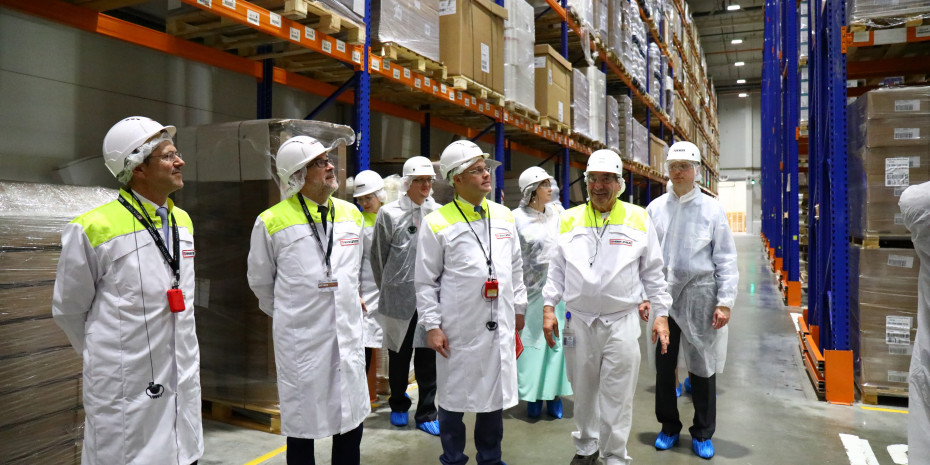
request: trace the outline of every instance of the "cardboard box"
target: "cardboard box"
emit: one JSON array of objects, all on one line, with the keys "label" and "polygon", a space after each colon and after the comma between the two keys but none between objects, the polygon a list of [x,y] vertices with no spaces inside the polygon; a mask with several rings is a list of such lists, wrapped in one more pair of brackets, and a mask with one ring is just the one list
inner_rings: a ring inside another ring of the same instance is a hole
[{"label": "cardboard box", "polygon": [[664,173],[665,169],[665,163],[667,154],[668,146],[663,140],[653,134],[650,134],[650,147],[651,167],[656,170]]},{"label": "cardboard box", "polygon": [[508,17],[506,9],[489,0],[449,0],[440,6],[440,57],[447,67],[449,76],[462,75],[503,95],[504,90],[504,20]]},{"label": "cardboard box", "polygon": [[856,237],[871,235],[909,236],[909,232],[905,229],[898,204],[901,195],[908,186],[930,181],[930,146],[915,146],[911,147],[893,147],[865,148],[849,152],[849,190],[850,234]]},{"label": "cardboard box", "polygon": [[[439,0],[382,0],[371,3],[371,25],[372,39],[376,42],[397,44],[434,61],[440,61],[440,47]],[[360,14],[364,16],[364,11]]]},{"label": "cardboard box", "polygon": [[569,61],[563,57],[548,44],[539,44],[534,47],[535,63],[535,99],[536,107],[541,116],[546,116],[569,126],[572,124],[570,107],[571,103],[572,81],[572,67]]},{"label": "cardboard box", "polygon": [[867,118],[906,117],[917,115],[930,115],[930,86],[923,86],[919,87],[906,87],[877,89],[863,94],[859,99]]}]

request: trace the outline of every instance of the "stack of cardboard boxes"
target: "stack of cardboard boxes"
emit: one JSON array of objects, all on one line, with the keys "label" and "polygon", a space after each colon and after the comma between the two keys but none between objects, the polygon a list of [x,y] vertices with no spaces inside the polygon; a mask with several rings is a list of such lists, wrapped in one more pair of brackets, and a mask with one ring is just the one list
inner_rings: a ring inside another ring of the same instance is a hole
[{"label": "stack of cardboard boxes", "polygon": [[441,3],[439,12],[440,18],[440,56],[447,68],[449,76],[463,76],[501,95],[505,93],[504,58],[504,22],[508,17],[507,10],[490,0],[449,0]]},{"label": "stack of cardboard boxes", "polygon": [[534,51],[535,101],[536,107],[541,116],[571,127],[572,123],[571,117],[572,91],[572,67],[570,63],[550,46],[545,44],[535,45]]}]

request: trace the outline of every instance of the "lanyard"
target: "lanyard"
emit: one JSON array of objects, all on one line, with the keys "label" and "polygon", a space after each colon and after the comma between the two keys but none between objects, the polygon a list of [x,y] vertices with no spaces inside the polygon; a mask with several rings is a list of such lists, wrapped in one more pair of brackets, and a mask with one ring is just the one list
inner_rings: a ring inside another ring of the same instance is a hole
[{"label": "lanyard", "polygon": [[[119,196],[118,200],[147,230],[152,237],[160,251],[163,257],[172,269],[175,279],[172,289],[178,289],[180,280],[180,245],[179,232],[177,224],[173,214],[170,214],[170,222],[174,224],[172,228],[174,241],[173,247],[174,255],[173,259],[169,252],[164,240],[154,226],[150,219],[139,211],[122,196]],[[137,199],[133,193],[127,192],[139,205],[144,211],[144,208],[138,198]]]},{"label": "lanyard", "polygon": [[320,238],[314,222],[309,211],[302,194],[298,193],[297,196],[307,220],[312,233],[319,247],[322,254],[324,254],[327,273],[327,277],[331,277],[331,256],[333,245],[334,213],[334,206],[330,201],[329,203],[330,225],[328,233],[324,229],[324,233],[328,234],[328,247],[324,250],[322,242]]},{"label": "lanyard", "polygon": [[487,225],[489,250],[486,254],[483,244],[481,242],[479,237],[455,199],[453,199],[453,202],[465,221],[469,228],[475,236],[483,255],[486,259],[486,263],[488,267],[489,279],[493,278],[492,267],[492,258],[493,244],[491,240],[490,221],[490,215],[487,216]]},{"label": "lanyard", "polygon": [[603,228],[599,229],[597,222],[597,216],[598,216],[595,212],[593,205],[589,203],[589,207],[591,210],[592,217],[595,228],[595,252],[593,256],[589,260],[589,267],[593,267],[593,263],[595,259],[599,252],[599,247],[602,240],[604,234],[609,224],[609,217],[604,219]]}]

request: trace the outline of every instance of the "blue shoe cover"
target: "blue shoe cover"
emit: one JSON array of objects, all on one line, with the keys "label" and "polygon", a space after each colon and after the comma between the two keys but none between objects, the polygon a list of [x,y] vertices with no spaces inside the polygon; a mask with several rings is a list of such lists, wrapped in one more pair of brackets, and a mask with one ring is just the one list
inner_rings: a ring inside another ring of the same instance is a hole
[{"label": "blue shoe cover", "polygon": [[393,426],[397,426],[401,427],[407,425],[409,421],[409,416],[408,412],[391,412],[390,417],[390,422]]},{"label": "blue shoe cover", "polygon": [[563,406],[562,401],[559,397],[551,401],[547,401],[547,411],[548,415],[557,419],[561,419],[563,416]]},{"label": "blue shoe cover", "polygon": [[692,448],[695,454],[704,459],[709,459],[713,457],[715,453],[714,447],[711,439],[703,440],[703,441],[693,438],[692,441]]},{"label": "blue shoe cover", "polygon": [[541,415],[542,407],[542,401],[537,401],[533,402],[527,402],[527,413],[528,417],[532,418],[536,418]]},{"label": "blue shoe cover", "polygon": [[427,433],[434,436],[439,436],[440,434],[439,425],[438,420],[435,420],[427,422],[419,423],[417,426],[418,429]]},{"label": "blue shoe cover", "polygon": [[681,397],[682,393],[682,385],[680,382],[676,388],[676,397]]},{"label": "blue shoe cover", "polygon": [[669,435],[663,432],[660,432],[657,437],[654,445],[657,450],[667,450],[674,446],[678,444],[680,439],[680,434]]},{"label": "blue shoe cover", "polygon": [[689,394],[693,393],[692,392],[692,386],[690,381],[690,377],[686,377],[685,381],[684,382],[684,391]]}]

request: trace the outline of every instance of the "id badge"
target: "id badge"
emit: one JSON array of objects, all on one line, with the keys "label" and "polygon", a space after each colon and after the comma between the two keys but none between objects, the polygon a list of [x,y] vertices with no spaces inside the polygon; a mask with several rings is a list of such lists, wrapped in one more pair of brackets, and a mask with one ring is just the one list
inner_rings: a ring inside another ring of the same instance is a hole
[{"label": "id badge", "polygon": [[563,347],[568,348],[574,348],[575,346],[575,337],[572,335],[563,335]]},{"label": "id badge", "polygon": [[183,291],[178,288],[172,288],[167,291],[167,295],[169,306],[170,311],[173,313],[178,313],[183,312],[186,308],[184,300]]},{"label": "id badge", "polygon": [[318,289],[322,292],[335,292],[338,288],[338,280],[330,278],[325,278],[327,279],[322,279],[318,281]]},{"label": "id badge", "polygon": [[496,299],[498,296],[498,281],[495,279],[488,279],[485,284],[483,289],[484,299]]}]

